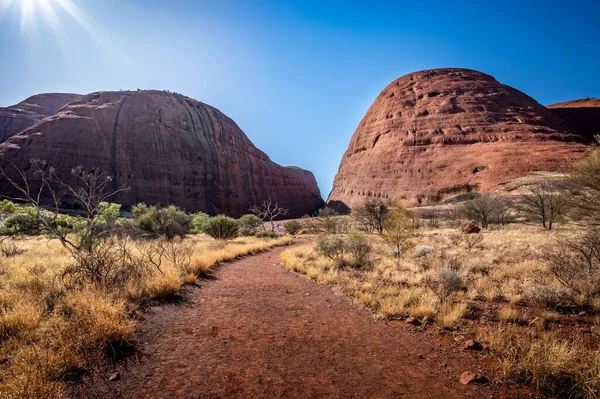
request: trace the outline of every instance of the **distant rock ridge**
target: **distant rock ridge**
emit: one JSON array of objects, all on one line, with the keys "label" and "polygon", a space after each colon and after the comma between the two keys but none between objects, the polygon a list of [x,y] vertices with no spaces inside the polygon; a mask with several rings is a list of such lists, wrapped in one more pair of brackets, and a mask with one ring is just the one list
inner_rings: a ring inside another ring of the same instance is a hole
[{"label": "distant rock ridge", "polygon": [[[24,170],[32,158],[44,159],[54,166],[62,179],[71,181],[70,169],[79,164],[104,170],[113,176],[115,185],[128,185],[132,190],[120,194],[112,200],[128,205],[140,202],[164,205],[174,204],[188,211],[202,211],[212,214],[223,213],[236,217],[249,212],[249,206],[270,198],[289,210],[291,218],[314,213],[323,202],[315,179],[311,172],[295,167],[284,167],[275,163],[264,153],[255,147],[233,120],[211,106],[181,95],[160,91],[106,91],[77,96],[56,113],[43,119],[0,144],[0,153]],[[7,183],[0,178],[0,189],[6,195],[14,192]]]},{"label": "distant rock ridge", "polygon": [[62,93],[47,93],[32,96],[21,102],[15,105],[7,107],[0,107],[0,144],[14,135],[33,125],[45,117],[53,115],[58,112],[59,109],[79,96],[78,94]]},{"label": "distant rock ridge", "polygon": [[549,105],[547,108],[566,121],[571,125],[573,130],[584,135],[590,141],[594,140],[594,135],[600,134],[600,99],[588,97],[586,98],[570,101]]},{"label": "distant rock ridge", "polygon": [[342,159],[328,203],[341,209],[346,209],[370,198],[400,201],[410,205],[433,203],[469,191],[486,192],[504,182],[532,171],[556,171],[583,157],[587,149],[587,139],[576,132],[572,125],[525,94],[499,82],[491,76],[474,70],[455,68],[444,68],[416,72],[406,75],[389,84],[375,100],[358,126]]}]

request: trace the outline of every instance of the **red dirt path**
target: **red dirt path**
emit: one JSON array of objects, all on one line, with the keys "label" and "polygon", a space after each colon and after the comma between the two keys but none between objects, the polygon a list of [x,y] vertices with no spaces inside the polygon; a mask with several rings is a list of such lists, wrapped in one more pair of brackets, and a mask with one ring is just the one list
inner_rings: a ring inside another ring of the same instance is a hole
[{"label": "red dirt path", "polygon": [[[461,398],[529,398],[532,391],[524,387],[494,384],[493,379],[498,373],[495,362],[479,353],[461,352],[450,335],[442,336],[432,328],[414,327],[399,321],[391,322],[376,321],[372,314],[326,287],[284,270],[278,260],[283,247],[270,252],[224,265],[216,270],[212,279],[204,281],[201,287],[186,289],[187,303],[153,307],[138,328],[137,339],[142,355],[117,367],[122,379],[111,383],[110,397],[141,398]],[[467,370],[481,371],[493,381],[484,385],[461,385],[458,380],[461,373]]]}]

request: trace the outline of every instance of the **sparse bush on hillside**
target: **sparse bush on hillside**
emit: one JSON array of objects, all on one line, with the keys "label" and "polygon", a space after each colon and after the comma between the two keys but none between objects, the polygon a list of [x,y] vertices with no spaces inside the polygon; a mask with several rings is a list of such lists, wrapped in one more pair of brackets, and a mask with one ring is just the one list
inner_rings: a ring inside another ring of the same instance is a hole
[{"label": "sparse bush on hillside", "polygon": [[148,237],[158,237],[163,236],[169,239],[172,239],[177,236],[182,237],[189,233],[191,225],[191,217],[174,205],[164,208],[159,208],[155,206],[151,206],[141,203],[133,206],[133,212],[137,229],[144,235]]},{"label": "sparse bush on hillside", "polygon": [[238,222],[234,219],[223,215],[219,215],[211,218],[204,224],[204,232],[208,235],[215,239],[220,240],[227,240],[235,238],[238,234],[239,228]]},{"label": "sparse bush on hillside", "polygon": [[291,235],[295,235],[299,233],[302,229],[302,224],[296,220],[292,220],[287,222],[283,225],[287,233]]},{"label": "sparse bush on hillside", "polygon": [[385,230],[384,223],[389,213],[389,207],[383,202],[379,200],[371,199],[365,202],[364,204],[354,207],[351,212],[351,216],[362,228],[365,232],[369,233],[376,232],[381,233]]},{"label": "sparse bush on hillside", "polygon": [[532,221],[539,222],[546,229],[551,230],[555,222],[566,213],[568,203],[566,197],[556,185],[548,183],[541,183],[530,190],[529,194],[524,194],[521,199],[520,208],[525,217]]},{"label": "sparse bush on hillside", "polygon": [[240,227],[240,235],[246,236],[250,236],[255,234],[257,229],[263,224],[262,220],[257,216],[253,214],[244,215],[238,219],[238,223]]},{"label": "sparse bush on hillside", "polygon": [[474,199],[466,202],[461,207],[461,212],[464,218],[475,222],[483,228],[488,228],[490,224],[503,222],[506,218],[510,205],[508,201],[504,198],[487,194],[481,195]]},{"label": "sparse bush on hillside", "polygon": [[203,227],[204,229],[204,224],[210,217],[209,215],[203,212],[198,212],[198,213],[191,215],[191,222],[190,224],[191,228],[190,230],[192,233],[199,234],[204,232]]}]

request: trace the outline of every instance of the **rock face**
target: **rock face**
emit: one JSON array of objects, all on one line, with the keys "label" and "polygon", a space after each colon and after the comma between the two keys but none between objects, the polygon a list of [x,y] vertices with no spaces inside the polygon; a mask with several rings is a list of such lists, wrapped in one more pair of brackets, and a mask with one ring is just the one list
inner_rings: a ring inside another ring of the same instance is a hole
[{"label": "rock face", "polygon": [[[56,168],[62,179],[73,182],[70,171],[73,166],[83,165],[87,168],[98,168],[112,175],[115,186],[126,185],[132,189],[110,200],[128,205],[140,202],[164,205],[174,204],[188,211],[202,211],[212,214],[224,213],[236,217],[248,212],[250,206],[269,197],[290,210],[290,217],[297,217],[314,212],[323,203],[314,177],[311,172],[294,167],[282,167],[271,161],[267,155],[255,147],[234,121],[213,107],[180,95],[158,91],[139,91],[135,92],[101,92],[80,96],[65,106],[58,112],[0,144],[0,153],[24,170],[31,159],[43,159]],[[13,192],[5,180],[0,178],[0,190],[7,195]]]},{"label": "rock face", "polygon": [[498,82],[491,76],[476,71],[464,69],[436,69],[409,74],[394,81],[381,92],[360,123],[341,162],[329,199],[329,204],[340,209],[346,209],[369,198],[400,201],[410,205],[431,203],[469,191],[488,191],[503,182],[535,170],[554,171],[585,155],[586,147],[584,138],[574,133],[567,123],[531,98],[519,91]]},{"label": "rock face", "polygon": [[78,94],[58,93],[50,93],[46,94],[41,94],[30,97],[18,104],[4,108],[0,107],[0,144],[9,138],[27,128],[32,126],[42,119],[48,116],[54,115],[59,109],[79,96]]},{"label": "rock face", "polygon": [[586,98],[577,100],[554,104],[547,106],[550,110],[570,124],[574,130],[585,135],[590,142],[594,140],[594,135],[600,134],[600,99],[596,98]]}]

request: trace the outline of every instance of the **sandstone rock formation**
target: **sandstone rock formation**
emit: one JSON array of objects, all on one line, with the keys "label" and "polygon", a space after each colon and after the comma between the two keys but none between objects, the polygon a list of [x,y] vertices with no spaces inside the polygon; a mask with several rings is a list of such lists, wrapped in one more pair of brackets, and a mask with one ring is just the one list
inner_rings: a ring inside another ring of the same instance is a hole
[{"label": "sandstone rock formation", "polygon": [[585,98],[582,99],[554,104],[547,107],[557,115],[569,123],[576,132],[583,134],[592,142],[594,135],[600,134],[600,99],[596,98]]},{"label": "sandstone rock formation", "polygon": [[0,107],[0,143],[4,142],[10,137],[35,124],[42,119],[48,116],[54,115],[59,109],[79,96],[78,94],[58,93],[49,93],[31,96],[22,102],[15,105],[4,108]]},{"label": "sandstone rock formation", "polygon": [[554,171],[585,155],[587,147],[582,137],[574,133],[568,124],[549,110],[521,92],[498,82],[492,76],[472,70],[448,68],[422,71],[403,76],[390,84],[382,91],[359,124],[343,157],[328,200],[330,205],[343,209],[358,204],[369,198],[380,198],[386,200],[398,200],[410,205],[431,203],[469,191],[489,191],[501,183],[535,170]]},{"label": "sandstone rock formation", "polygon": [[[0,153],[21,168],[26,168],[31,159],[43,159],[56,168],[59,175],[66,180],[72,179],[70,169],[81,164],[88,168],[100,168],[113,176],[115,185],[128,185],[131,189],[112,200],[127,205],[140,202],[165,205],[174,204],[188,211],[203,211],[213,214],[222,213],[237,216],[248,213],[250,205],[271,198],[290,210],[290,217],[298,217],[315,212],[322,202],[315,179],[311,172],[294,167],[282,167],[271,161],[268,156],[254,146],[233,120],[211,106],[180,95],[158,91],[118,92],[101,92],[80,96],[65,106],[58,112],[0,144]],[[0,178],[0,190],[7,195],[12,192],[7,182]]]}]

